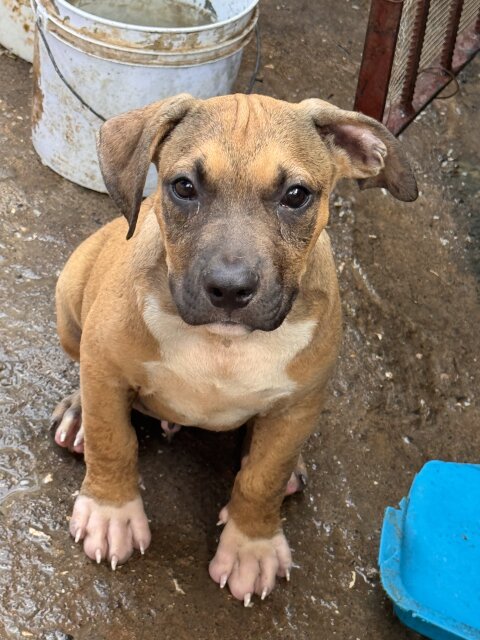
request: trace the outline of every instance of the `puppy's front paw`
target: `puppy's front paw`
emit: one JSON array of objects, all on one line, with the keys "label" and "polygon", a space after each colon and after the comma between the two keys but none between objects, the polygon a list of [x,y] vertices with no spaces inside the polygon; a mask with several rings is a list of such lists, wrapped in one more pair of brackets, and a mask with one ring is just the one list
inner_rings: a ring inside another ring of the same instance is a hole
[{"label": "puppy's front paw", "polygon": [[222,533],[217,551],[209,566],[209,573],[213,580],[223,588],[227,582],[233,596],[244,601],[245,606],[249,606],[254,593],[260,596],[262,600],[274,589],[276,576],[285,577],[289,580],[292,562],[290,548],[282,531],[271,538],[252,539],[241,532],[233,520],[229,519]]},{"label": "puppy's front paw", "polygon": [[138,497],[118,507],[99,504],[92,498],[81,495],[76,499],[70,523],[70,532],[76,542],[83,540],[84,551],[89,558],[99,563],[104,559],[108,559],[113,570],[119,564],[126,562],[133,552],[133,548],[141,550],[142,555],[150,544],[151,536],[147,519],[144,511],[142,499]]}]

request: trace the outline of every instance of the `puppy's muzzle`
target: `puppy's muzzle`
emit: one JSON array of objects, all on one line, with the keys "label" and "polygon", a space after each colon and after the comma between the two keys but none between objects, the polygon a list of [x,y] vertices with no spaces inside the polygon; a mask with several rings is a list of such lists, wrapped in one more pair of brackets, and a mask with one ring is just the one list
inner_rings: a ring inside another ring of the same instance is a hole
[{"label": "puppy's muzzle", "polygon": [[246,265],[241,262],[228,262],[222,261],[209,266],[203,275],[202,282],[207,298],[213,306],[223,309],[228,312],[246,307],[254,297],[257,291],[259,284],[259,277],[257,273]]}]

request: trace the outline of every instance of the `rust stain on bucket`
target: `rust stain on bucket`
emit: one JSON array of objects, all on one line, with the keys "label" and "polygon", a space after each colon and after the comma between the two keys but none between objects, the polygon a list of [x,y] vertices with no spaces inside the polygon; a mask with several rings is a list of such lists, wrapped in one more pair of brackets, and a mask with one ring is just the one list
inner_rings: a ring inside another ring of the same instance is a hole
[{"label": "rust stain on bucket", "polygon": [[35,129],[43,114],[43,93],[40,84],[40,67],[38,47],[39,47],[38,39],[38,35],[36,33],[34,43],[34,56],[32,68],[33,74],[33,89],[32,112],[32,127]]}]

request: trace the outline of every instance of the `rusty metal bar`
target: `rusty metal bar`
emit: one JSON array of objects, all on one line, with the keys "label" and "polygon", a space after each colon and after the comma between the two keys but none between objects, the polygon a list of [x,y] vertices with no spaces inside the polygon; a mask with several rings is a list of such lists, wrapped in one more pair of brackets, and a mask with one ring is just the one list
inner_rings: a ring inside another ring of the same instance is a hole
[{"label": "rusty metal bar", "polygon": [[464,0],[453,0],[450,9],[449,17],[441,52],[440,57],[440,65],[449,72],[452,68],[452,63],[460,20],[463,8]]},{"label": "rusty metal bar", "polygon": [[372,0],[365,43],[355,99],[354,109],[382,121],[388,90],[403,6],[403,1],[381,0]]},{"label": "rusty metal bar", "polygon": [[412,104],[423,45],[430,6],[430,0],[418,0],[410,39],[409,52],[406,64],[405,74],[399,101],[401,106],[407,113],[413,109]]},{"label": "rusty metal bar", "polygon": [[422,72],[417,79],[416,88],[412,105],[414,109],[408,113],[397,105],[393,106],[384,120],[384,123],[393,134],[398,135],[415,117],[452,79],[453,75],[458,73],[480,50],[480,33],[477,29],[477,25],[473,23],[470,27],[461,32],[457,37],[451,72],[446,74],[440,64],[440,56],[429,69]]}]

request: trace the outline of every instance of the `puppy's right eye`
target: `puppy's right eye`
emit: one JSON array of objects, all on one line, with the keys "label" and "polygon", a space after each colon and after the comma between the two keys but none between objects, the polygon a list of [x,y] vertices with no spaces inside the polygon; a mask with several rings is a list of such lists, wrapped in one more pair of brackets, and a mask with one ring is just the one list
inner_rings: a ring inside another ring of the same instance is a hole
[{"label": "puppy's right eye", "polygon": [[184,177],[182,177],[175,180],[172,184],[172,190],[175,196],[183,200],[194,200],[197,196],[197,192],[191,180]]},{"label": "puppy's right eye", "polygon": [[288,189],[283,197],[280,202],[281,206],[291,209],[295,210],[300,209],[309,202],[311,201],[311,194],[306,188],[301,185],[294,185]]}]

